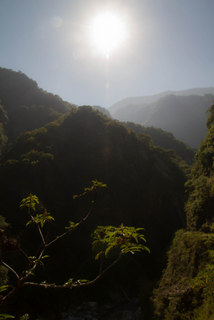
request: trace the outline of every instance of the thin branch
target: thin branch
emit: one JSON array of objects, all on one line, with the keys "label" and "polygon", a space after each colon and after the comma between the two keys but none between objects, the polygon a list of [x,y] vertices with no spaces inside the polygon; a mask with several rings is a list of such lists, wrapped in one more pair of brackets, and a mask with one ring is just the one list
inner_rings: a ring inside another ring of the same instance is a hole
[{"label": "thin branch", "polygon": [[7,268],[15,275],[17,279],[17,283],[16,285],[8,294],[1,298],[0,303],[0,305],[4,304],[17,292],[18,292],[21,287],[25,285],[25,281],[33,272],[34,271],[41,260],[43,255],[45,251],[45,249],[44,247],[42,251],[41,251],[39,256],[34,263],[33,267],[28,270],[27,271],[26,269],[25,276],[21,277],[19,277],[15,270],[11,267],[1,260],[0,261],[1,264]]},{"label": "thin branch", "polygon": [[[46,244],[44,236],[38,223],[36,223],[38,231],[39,231],[40,236],[42,240],[43,245],[46,246]],[[32,221],[35,223],[34,217],[31,215],[30,216]]]},{"label": "thin branch", "polygon": [[29,262],[30,260],[28,256],[25,252],[20,246],[18,249],[21,254],[22,252],[23,257],[24,256]]},{"label": "thin branch", "polygon": [[16,271],[10,266],[6,263],[4,261],[0,260],[0,263],[14,274],[17,279],[19,280],[20,278]]},{"label": "thin branch", "polygon": [[66,231],[60,235],[56,236],[57,237],[53,239],[53,240],[46,244],[46,248],[47,248],[57,241],[61,239],[65,236],[71,231],[69,230],[67,231]]},{"label": "thin branch", "polygon": [[24,285],[25,286],[37,287],[44,288],[62,289],[69,288],[64,285],[60,285],[45,283],[41,283],[29,282],[25,282]]},{"label": "thin branch", "polygon": [[43,245],[46,246],[45,238],[44,238],[43,234],[39,225],[37,223],[37,227],[41,237]]},{"label": "thin branch", "polygon": [[[80,279],[73,283],[69,284],[60,285],[43,283],[38,283],[30,282],[26,281],[30,275],[34,272],[41,260],[47,248],[58,240],[62,238],[70,232],[72,231],[69,229],[60,235],[58,236],[48,243],[47,243],[42,231],[38,223],[36,223],[42,241],[43,247],[37,259],[33,262],[33,266],[29,269],[25,271],[25,276],[20,277],[14,269],[6,263],[0,259],[0,263],[13,273],[17,279],[17,285],[11,289],[5,296],[0,299],[0,304],[4,304],[23,286],[29,286],[49,288],[64,288],[81,287],[90,285],[94,283],[102,277],[104,273],[108,271],[112,267],[121,259],[121,255],[114,261],[108,267],[102,271],[102,263],[99,271],[99,275],[94,279],[90,281],[82,283]],[[88,219],[91,214],[94,207],[95,201],[92,201],[91,206],[88,212],[77,224],[78,226],[83,223]],[[19,250],[26,258],[29,261],[27,254],[20,247]],[[35,222],[34,217],[31,215],[30,210],[27,210],[33,223]]]},{"label": "thin branch", "polygon": [[33,267],[28,270],[26,270],[25,274],[26,275],[21,278],[19,279],[24,282],[34,271],[38,265],[42,258],[46,249],[45,246],[40,253],[39,257],[38,257],[34,263]]},{"label": "thin branch", "polygon": [[117,259],[116,259],[107,267],[100,273],[99,274],[97,277],[90,281],[82,283],[79,283],[79,285],[75,285],[73,286],[79,287],[88,286],[93,284],[97,281],[110,269],[121,260],[122,256],[122,254],[120,254]]},{"label": "thin branch", "polygon": [[85,217],[84,217],[80,220],[78,224],[80,225],[81,224],[87,220],[91,214],[93,210],[95,204],[95,200],[93,200],[90,208],[88,212]]},{"label": "thin branch", "polygon": [[73,283],[72,282],[70,286],[68,285],[61,285],[45,283],[26,282],[25,281],[24,286],[28,286],[45,288],[62,289],[70,289],[79,287],[83,287],[91,285],[95,283],[111,268],[117,263],[119,262],[122,256],[122,254],[120,254],[117,259],[116,259],[107,267],[92,280],[87,282],[81,282],[81,280],[78,280]]},{"label": "thin branch", "polygon": [[[66,231],[60,235],[56,236],[56,238],[55,238],[44,246],[46,246],[46,248],[52,245],[52,244],[66,236],[66,235],[72,231],[69,230],[67,231]],[[82,218],[77,224],[78,226],[85,222],[88,219],[92,212],[94,207],[95,201],[94,202],[93,200],[90,208],[88,212],[85,217]]]}]

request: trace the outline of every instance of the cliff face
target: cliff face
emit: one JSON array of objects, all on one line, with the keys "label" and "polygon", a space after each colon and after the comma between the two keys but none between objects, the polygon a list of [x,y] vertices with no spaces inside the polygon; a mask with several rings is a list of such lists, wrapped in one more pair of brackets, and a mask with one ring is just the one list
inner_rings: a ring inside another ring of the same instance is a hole
[{"label": "cliff face", "polygon": [[187,224],[187,228],[179,231],[176,234],[168,254],[168,263],[161,280],[159,286],[154,293],[154,302],[156,319],[177,320],[196,319],[211,320],[214,316],[214,293],[213,289],[214,285],[214,105],[210,109],[210,116],[207,123],[209,131],[205,139],[201,145],[195,159],[189,179],[186,185],[189,191],[189,197],[186,204]]}]

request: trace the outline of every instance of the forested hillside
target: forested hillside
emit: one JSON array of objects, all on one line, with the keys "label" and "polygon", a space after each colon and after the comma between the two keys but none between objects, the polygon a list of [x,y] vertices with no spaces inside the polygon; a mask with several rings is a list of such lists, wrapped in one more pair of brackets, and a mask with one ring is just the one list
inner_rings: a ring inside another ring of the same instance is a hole
[{"label": "forested hillside", "polygon": [[150,136],[153,144],[165,149],[169,150],[173,150],[178,156],[189,164],[191,164],[192,163],[194,158],[195,150],[183,142],[176,139],[175,138],[172,133],[153,127],[145,127],[135,123],[130,122],[126,122],[125,125],[126,127],[131,129],[135,131],[136,133]]},{"label": "forested hillside", "polygon": [[60,220],[68,218],[70,214],[78,217],[76,206],[71,200],[72,194],[78,193],[95,178],[106,183],[109,186],[97,208],[97,212],[89,224],[118,224],[122,222],[129,225],[145,226],[149,246],[159,255],[163,253],[170,240],[173,233],[178,227],[184,224],[183,206],[184,194],[183,184],[184,180],[184,174],[177,159],[172,153],[154,147],[146,137],[137,138],[134,132],[130,132],[123,126],[114,122],[88,107],[74,109],[64,116],[40,129],[26,133],[22,136],[18,140],[3,158],[0,170],[1,176],[1,198],[2,210],[11,224],[18,223],[20,217],[15,214],[18,200],[30,192],[37,194],[46,202],[48,206],[55,214],[61,226]]},{"label": "forested hillside", "polygon": [[[63,231],[67,220],[78,221],[87,212],[91,199],[79,199],[73,200],[72,196],[79,193],[95,179],[102,181],[107,184],[107,188],[98,195],[94,211],[87,223],[72,235],[71,240],[63,240],[50,251],[51,257],[43,271],[45,275],[35,274],[40,279],[62,283],[68,276],[91,278],[97,273],[97,266],[92,260],[90,234],[97,225],[118,225],[122,223],[130,226],[143,227],[151,253],[127,257],[97,285],[83,292],[84,299],[106,299],[112,301],[116,295],[123,299],[124,293],[130,297],[141,297],[145,314],[149,310],[148,303],[153,285],[158,278],[165,260],[165,252],[176,230],[186,225],[183,207],[185,198],[184,187],[186,167],[173,152],[154,146],[150,138],[145,134],[138,135],[132,130],[87,106],[78,108],[67,104],[60,99],[39,89],[35,83],[22,74],[14,72],[15,76],[8,80],[8,86],[1,90],[3,139],[6,145],[2,151],[0,170],[1,179],[0,192],[1,214],[6,219],[0,224],[5,228],[9,222],[8,233],[19,240],[21,244],[28,252],[36,250],[37,243],[34,239],[35,234],[25,232],[25,220],[18,207],[21,199],[30,193],[36,194],[52,214],[57,223],[51,227],[50,233],[54,235]],[[46,295],[46,304],[41,300],[34,303],[34,291],[26,288],[19,297],[12,301],[11,310],[16,310],[18,303],[20,315],[23,312],[35,313],[35,306],[39,312],[43,313],[45,309],[50,310],[54,301],[59,301],[55,306],[56,312],[71,299],[79,303],[78,297],[75,293],[66,298],[66,293],[61,294],[61,300],[56,292],[49,299]],[[16,268],[22,268],[16,252],[8,255],[8,261],[15,261]],[[39,295],[45,297],[45,291],[39,291]],[[14,73],[8,70],[8,77]],[[68,263],[62,264],[63,259]]]},{"label": "forested hillside", "polygon": [[39,88],[36,82],[29,78],[24,74],[20,72],[15,72],[11,70],[0,68],[0,155],[8,140],[13,141],[20,134],[28,130],[31,130],[42,126],[51,121],[57,119],[59,115],[71,109],[72,105],[63,101],[60,97],[47,92]]},{"label": "forested hillside", "polygon": [[[205,90],[201,92],[196,90],[194,96],[193,94],[194,90],[190,91],[191,95],[185,95],[165,94],[160,98],[152,96],[155,99],[143,102],[133,103],[132,100],[126,104],[113,106],[110,110],[113,117],[121,121],[131,121],[146,126],[153,126],[173,133],[176,139],[183,141],[194,148],[198,148],[201,142],[204,138],[207,132],[206,123],[207,116],[206,112],[214,100],[213,88],[207,88],[207,91]],[[211,92],[213,94],[205,94],[207,92]],[[198,95],[203,94],[205,95]]]},{"label": "forested hillside", "polygon": [[[98,266],[91,250],[91,234],[98,225],[110,225],[117,226],[121,224],[144,228],[144,233],[151,252],[128,256],[104,276],[100,282],[90,288],[71,292],[24,288],[11,301],[4,311],[20,315],[27,312],[35,316],[42,315],[44,319],[50,319],[50,312],[57,315],[73,303],[79,305],[84,301],[108,301],[116,303],[138,297],[142,308],[142,316],[149,320],[151,316],[150,296],[166,262],[166,253],[177,229],[184,228],[177,233],[169,254],[169,262],[165,273],[155,294],[155,317],[162,319],[191,319],[193,309],[183,312],[183,299],[189,298],[184,307],[193,306],[191,293],[203,314],[209,300],[204,299],[206,294],[212,298],[209,288],[202,286],[204,274],[200,273],[204,264],[206,273],[210,267],[212,259],[212,232],[213,180],[212,176],[213,150],[213,108],[208,122],[209,130],[208,136],[200,148],[187,185],[190,190],[189,199],[186,206],[187,216],[187,230],[184,206],[186,200],[185,185],[187,175],[195,152],[182,142],[175,139],[171,133],[150,127],[146,128],[132,123],[121,123],[112,119],[89,106],[77,107],[67,103],[58,97],[39,89],[36,83],[21,73],[1,69],[0,74],[5,84],[0,87],[1,100],[0,117],[1,130],[0,187],[0,231],[5,232],[29,253],[33,251],[36,256],[38,249],[38,238],[31,227],[26,226],[26,220],[19,207],[20,200],[32,193],[38,196],[43,206],[53,215],[55,222],[47,229],[49,237],[62,233],[68,221],[80,221],[89,209],[91,201],[90,197],[73,199],[73,195],[79,194],[96,179],[108,185],[98,193],[93,211],[88,220],[69,238],[56,243],[49,251],[50,257],[35,275],[37,280],[61,283],[70,277],[88,279],[92,279],[97,273]],[[16,250],[8,251],[4,248],[7,263],[15,262],[15,268],[21,272],[22,263]],[[0,278],[3,285],[15,279],[4,268],[0,268]],[[211,305],[207,312],[213,309]],[[97,107],[103,112],[103,108]]]},{"label": "forested hillside", "polygon": [[160,282],[159,288],[155,291],[154,298],[156,313],[155,315],[156,319],[179,320],[189,319],[200,320],[211,320],[214,316],[214,296],[213,292],[214,282],[214,252],[213,248],[214,240],[214,223],[213,219],[214,201],[214,172],[213,168],[214,152],[214,105],[210,109],[210,116],[208,120],[208,133],[196,155],[196,159],[189,178],[186,185],[189,191],[189,197],[186,204],[187,224],[187,228],[177,232],[168,255],[168,262],[167,267]]}]

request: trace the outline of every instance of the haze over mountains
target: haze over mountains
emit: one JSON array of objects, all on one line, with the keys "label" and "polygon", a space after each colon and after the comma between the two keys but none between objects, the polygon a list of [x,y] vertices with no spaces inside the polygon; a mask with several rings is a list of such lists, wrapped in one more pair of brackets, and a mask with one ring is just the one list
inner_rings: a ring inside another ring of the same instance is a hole
[{"label": "haze over mountains", "polygon": [[205,137],[207,130],[206,126],[207,116],[206,112],[212,104],[214,100],[214,90],[213,86],[208,88],[196,88],[180,91],[167,91],[153,96],[135,97],[127,98],[116,103],[109,108],[112,117],[121,121],[131,121],[146,126],[152,126],[169,131],[178,139],[187,143],[193,147],[198,148],[203,138]]}]

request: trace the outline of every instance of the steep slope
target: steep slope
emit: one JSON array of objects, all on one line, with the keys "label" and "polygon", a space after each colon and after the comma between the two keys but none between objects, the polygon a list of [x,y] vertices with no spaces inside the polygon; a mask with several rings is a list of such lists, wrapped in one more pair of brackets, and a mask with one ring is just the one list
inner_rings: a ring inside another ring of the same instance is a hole
[{"label": "steep slope", "polygon": [[[90,199],[73,200],[72,195],[82,192],[83,188],[89,185],[92,179],[98,179],[108,184],[107,190],[98,197],[94,213],[85,226],[80,229],[80,233],[74,234],[71,241],[65,241],[54,248],[45,275],[48,280],[61,282],[71,274],[77,277],[93,278],[97,266],[92,263],[89,236],[96,225],[112,224],[117,225],[122,222],[128,225],[143,226],[151,252],[150,256],[129,257],[118,266],[100,285],[98,295],[95,288],[89,291],[89,298],[93,293],[97,297],[104,296],[108,299],[112,291],[120,295],[122,290],[134,297],[140,292],[147,302],[153,284],[159,275],[165,258],[165,251],[169,244],[175,231],[185,225],[184,207],[184,183],[186,178],[183,164],[171,150],[167,150],[154,146],[148,134],[160,145],[164,147],[162,139],[166,134],[161,131],[149,129],[139,135],[128,129],[122,124],[112,120],[89,107],[78,108],[65,102],[59,97],[43,91],[37,84],[22,73],[0,68],[0,97],[1,101],[0,112],[0,148],[5,151],[1,154],[0,169],[1,182],[0,189],[1,213],[11,225],[9,232],[19,238],[26,248],[35,250],[36,241],[25,236],[25,221],[22,214],[17,208],[20,200],[31,192],[37,194],[44,204],[53,214],[57,222],[50,231],[55,234],[62,231],[69,220],[78,220],[88,209]],[[191,155],[186,148],[181,149],[186,161],[190,161]],[[36,307],[44,306],[43,301],[37,301]],[[61,265],[62,257],[69,262],[65,265]],[[49,302],[52,309],[53,298]],[[170,138],[167,149],[173,140]],[[147,284],[142,288],[141,283]],[[98,108],[102,112],[106,110]]]},{"label": "steep slope", "polygon": [[108,109],[105,108],[98,105],[93,105],[95,106],[91,106],[96,110],[97,110],[108,117],[111,118],[110,111],[109,113]]},{"label": "steep slope", "polygon": [[136,133],[141,134],[147,135],[151,137],[153,144],[165,149],[169,150],[173,150],[178,156],[189,164],[193,162],[194,158],[195,150],[184,143],[183,142],[176,139],[175,138],[172,133],[165,131],[164,130],[152,127],[145,127],[131,122],[128,122],[124,123],[126,127],[131,129],[135,131]]},{"label": "steep slope", "polygon": [[214,95],[207,94],[202,96],[198,95],[188,95],[184,96],[176,95],[166,95],[151,103],[135,104],[127,104],[122,108],[115,112],[112,112],[112,116],[117,119],[123,121],[131,121],[146,126],[152,126],[166,130],[173,133],[176,138],[185,142],[193,147],[198,148],[205,136],[207,131],[206,124],[207,117],[206,112],[214,100]]},{"label": "steep slope", "polygon": [[[17,210],[17,204],[23,196],[30,192],[37,194],[49,210],[53,213],[57,223],[55,232],[63,229],[67,220],[77,220],[87,210],[88,201],[72,201],[72,195],[81,192],[84,186],[88,186],[93,178],[107,183],[108,188],[98,201],[93,215],[84,227],[73,239],[77,246],[73,248],[69,242],[64,242],[62,251],[60,247],[54,247],[55,258],[50,265],[47,273],[50,278],[54,275],[56,282],[80,269],[86,273],[85,277],[90,277],[93,272],[90,268],[86,267],[90,256],[89,251],[90,244],[88,240],[92,231],[96,225],[112,224],[117,225],[123,222],[125,225],[144,226],[147,240],[152,253],[148,256],[139,256],[137,262],[132,256],[118,268],[104,285],[122,288],[136,294],[140,289],[141,277],[143,273],[148,282],[155,279],[160,271],[165,251],[175,231],[184,225],[184,211],[183,213],[185,175],[173,153],[165,151],[153,146],[147,136],[137,137],[135,133],[127,129],[122,125],[106,117],[89,107],[81,108],[73,108],[71,112],[44,127],[24,134],[17,141],[4,157],[0,169],[1,180],[0,191],[1,209],[10,224],[16,226],[14,231],[20,227],[22,222],[21,214]],[[61,265],[60,255],[64,255],[72,267],[68,265]],[[26,243],[30,246],[33,242],[27,239]],[[108,296],[108,290],[100,291]]]},{"label": "steep slope", "polygon": [[13,140],[20,134],[28,130],[38,128],[55,119],[60,115],[70,110],[72,106],[61,99],[60,97],[44,91],[38,87],[37,83],[29,78],[24,74],[20,72],[15,72],[8,69],[0,68],[0,104],[1,102],[0,111],[0,151],[6,145],[6,139]]},{"label": "steep slope", "polygon": [[213,290],[214,284],[214,217],[214,169],[213,165],[214,157],[214,105],[210,109],[210,116],[208,122],[208,133],[199,150],[196,156],[196,160],[192,168],[192,172],[187,184],[189,191],[189,197],[186,204],[187,222],[187,229],[178,231],[168,254],[168,262],[167,267],[160,282],[159,288],[155,291],[154,298],[156,314],[156,319],[179,320],[189,319],[198,320],[211,320],[214,316],[214,294]]}]

